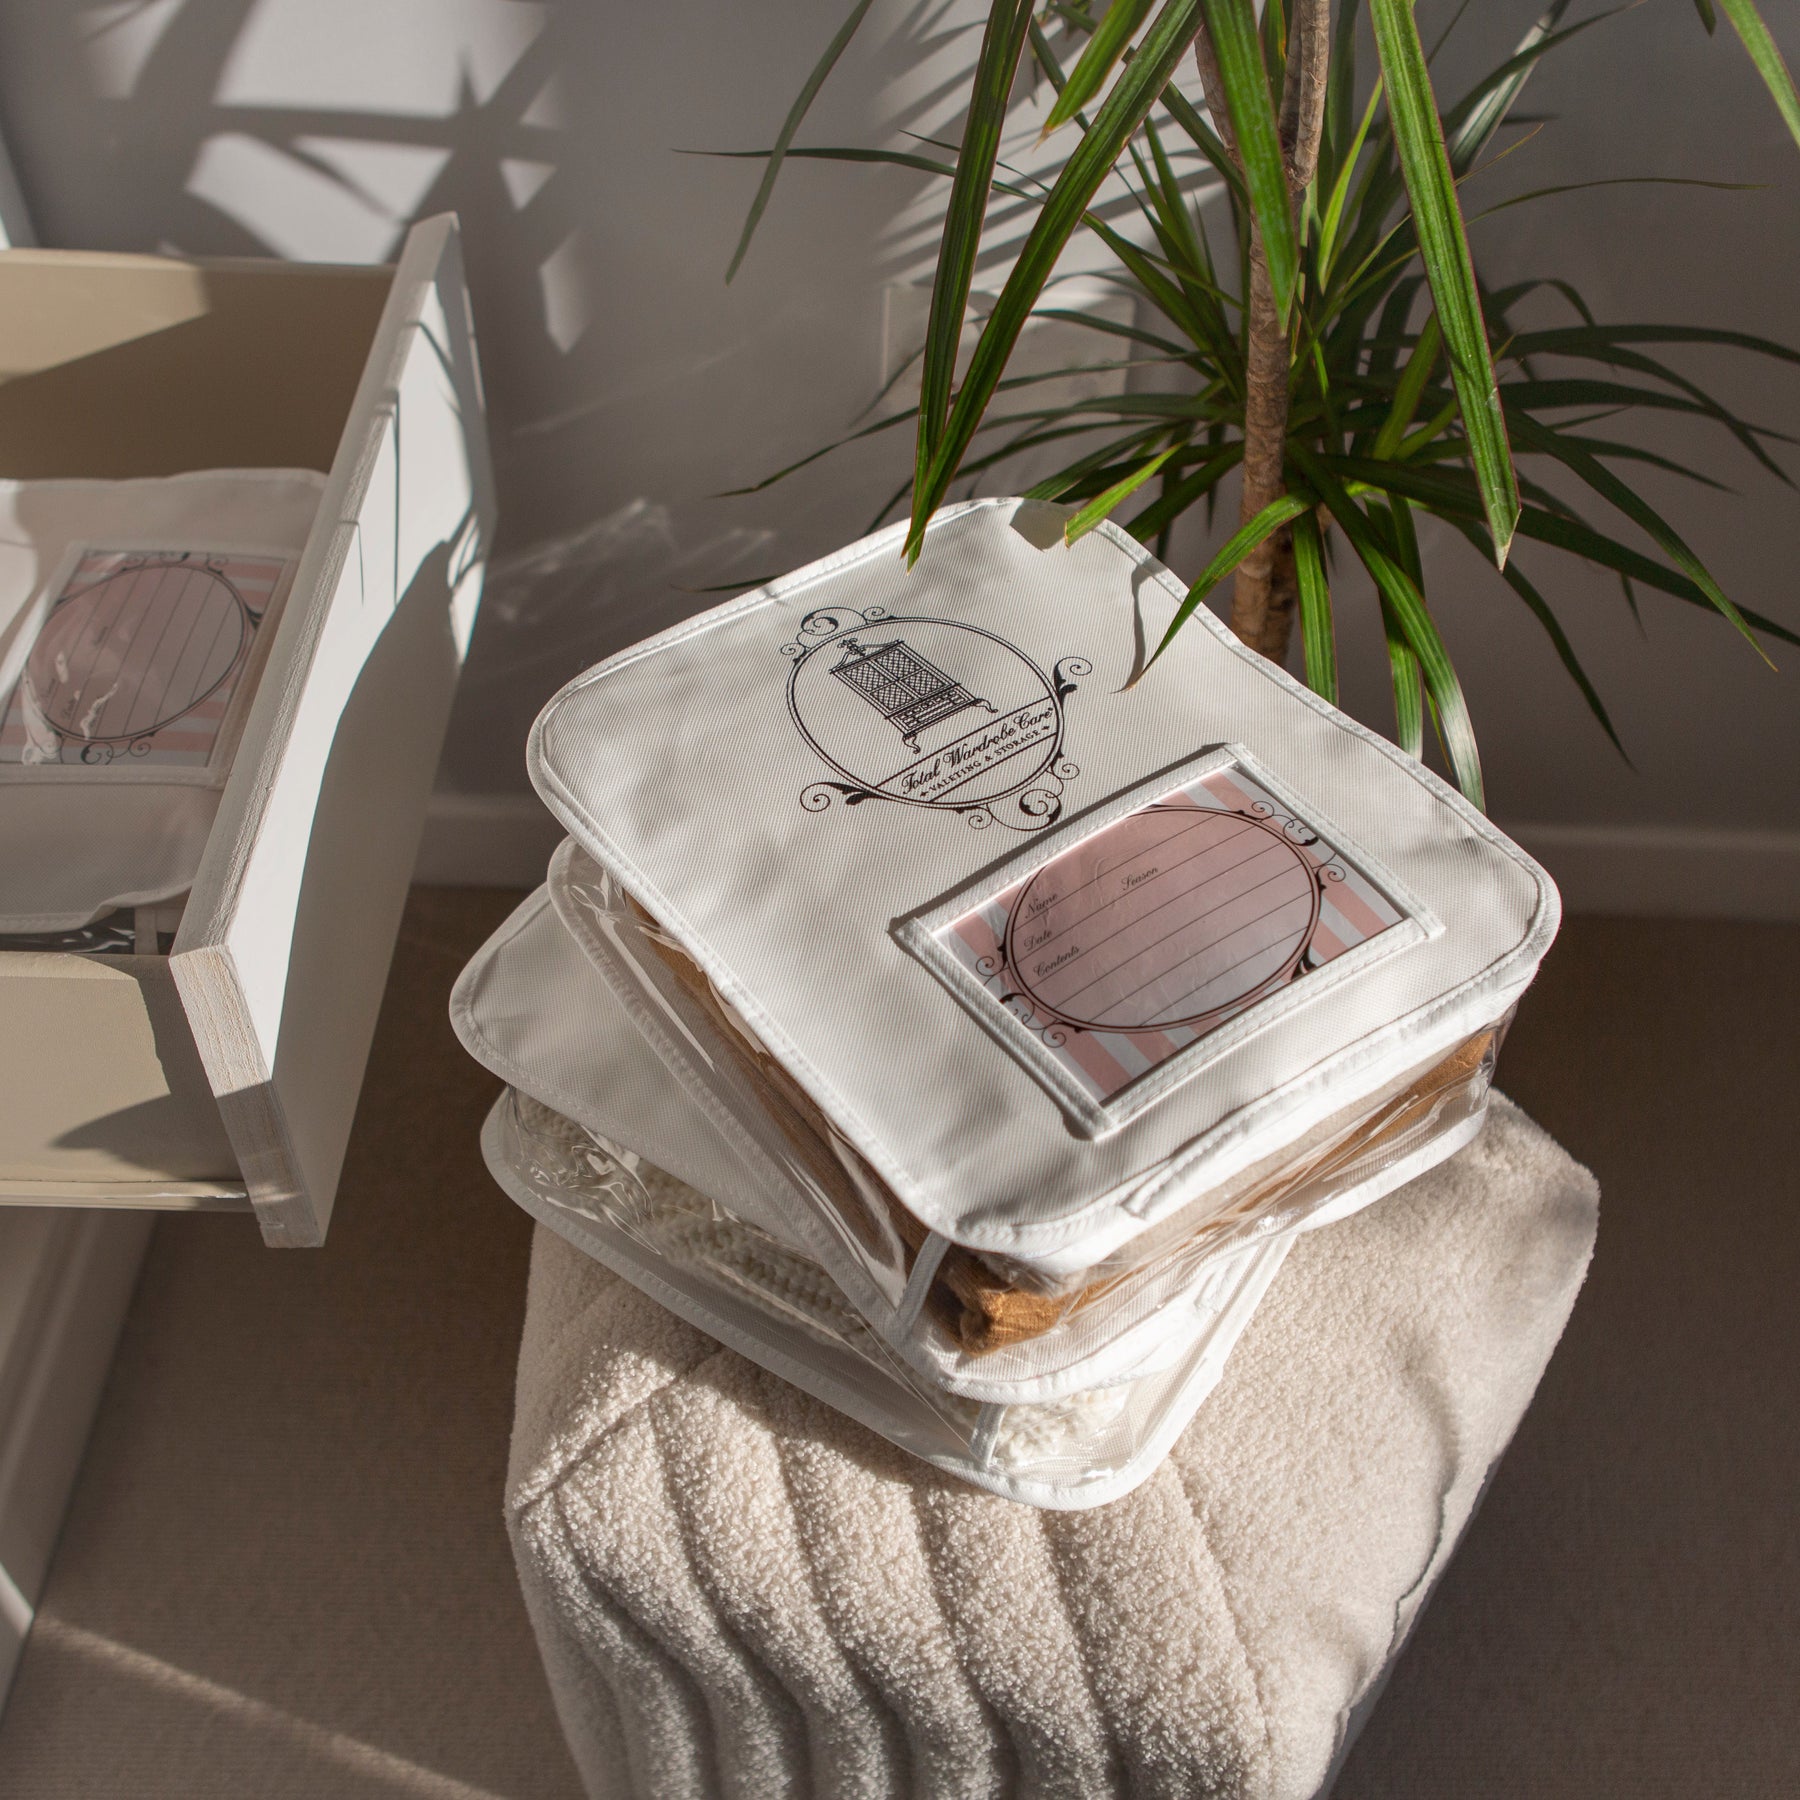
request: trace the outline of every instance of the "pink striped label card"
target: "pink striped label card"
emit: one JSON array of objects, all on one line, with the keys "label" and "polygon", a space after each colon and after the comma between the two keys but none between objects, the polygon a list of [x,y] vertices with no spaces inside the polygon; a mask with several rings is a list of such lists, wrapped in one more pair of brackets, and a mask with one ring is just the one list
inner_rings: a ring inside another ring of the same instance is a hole
[{"label": "pink striped label card", "polygon": [[289,563],[274,554],[85,550],[39,621],[0,719],[0,762],[21,765],[136,765],[204,767],[209,763],[265,616]]},{"label": "pink striped label card", "polygon": [[1252,1008],[1400,923],[1405,915],[1355,863],[1236,763],[1208,772],[1114,819],[930,933],[943,952],[1038,1042],[1084,1093],[1103,1105],[1145,1075]]}]

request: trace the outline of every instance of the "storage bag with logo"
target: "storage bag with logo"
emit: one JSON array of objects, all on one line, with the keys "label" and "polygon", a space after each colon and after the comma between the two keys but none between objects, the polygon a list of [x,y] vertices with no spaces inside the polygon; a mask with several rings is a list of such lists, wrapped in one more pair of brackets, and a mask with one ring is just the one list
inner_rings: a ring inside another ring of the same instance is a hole
[{"label": "storage bag with logo", "polygon": [[[1123,1275],[1191,1244],[1187,1266],[1381,1191],[1359,1149],[1383,1158],[1392,1102],[1434,1110],[1443,1129],[1403,1148],[1409,1175],[1455,1147],[1477,1123],[1494,1037],[1555,934],[1558,898],[1544,872],[1443,782],[1239,643],[1202,608],[1147,675],[1142,667],[1185,591],[1139,544],[1107,525],[1065,548],[1055,508],[990,500],[941,511],[912,571],[889,530],[608,659],[568,686],[540,715],[529,746],[535,785],[580,847],[552,877],[553,896],[656,1050],[753,1170],[766,1198],[884,1340],[940,1374],[1006,1355],[1016,1382],[1093,1382],[1098,1343],[1072,1365],[1043,1350],[1057,1330],[996,1342],[933,1297],[948,1263],[963,1314],[1025,1313],[1065,1330]],[[1108,1328],[1160,1330],[1157,1294]],[[1343,1174],[1315,1179],[1321,1145]]]}]

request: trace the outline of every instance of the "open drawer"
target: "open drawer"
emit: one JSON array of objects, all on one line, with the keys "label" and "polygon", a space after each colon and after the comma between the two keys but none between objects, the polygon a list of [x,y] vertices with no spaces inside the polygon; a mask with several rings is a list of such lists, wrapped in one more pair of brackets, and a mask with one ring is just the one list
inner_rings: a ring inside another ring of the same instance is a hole
[{"label": "open drawer", "polygon": [[0,477],[22,480],[156,476],[213,468],[318,470],[327,480],[266,654],[192,888],[170,938],[141,922],[129,953],[0,950],[0,1204],[254,1209],[269,1245],[318,1245],[325,1235],[455,685],[474,620],[495,513],[482,399],[454,218],[416,225],[394,267],[350,268],[43,251],[0,253]]}]

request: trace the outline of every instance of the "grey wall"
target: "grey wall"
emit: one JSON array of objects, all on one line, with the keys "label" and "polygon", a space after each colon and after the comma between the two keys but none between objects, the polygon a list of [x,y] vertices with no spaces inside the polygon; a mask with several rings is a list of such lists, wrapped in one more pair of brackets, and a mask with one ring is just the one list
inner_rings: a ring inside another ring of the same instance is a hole
[{"label": "grey wall", "polygon": [[[453,206],[465,221],[502,494],[503,542],[446,757],[446,782],[469,794],[520,788],[523,734],[540,702],[588,661],[704,603],[687,590],[789,568],[858,534],[905,468],[901,442],[850,452],[760,496],[717,498],[840,431],[874,393],[880,374],[883,284],[929,269],[929,184],[908,172],[793,165],[735,286],[721,280],[757,167],[677,155],[677,148],[762,146],[843,10],[842,0],[754,8],[680,0],[647,7],[566,0],[8,0],[0,8],[0,116],[47,243],[376,260],[390,253],[409,216]],[[1594,176],[1656,173],[1769,183],[1756,193],[1620,186],[1505,213],[1475,228],[1490,280],[1541,273],[1573,279],[1603,318],[1720,322],[1800,341],[1800,161],[1734,41],[1706,41],[1686,0],[1652,0],[1567,50],[1531,91],[1532,110],[1562,116],[1470,191],[1470,199]],[[1429,544],[1440,610],[1472,695],[1497,814],[1515,820],[1800,832],[1800,664],[1775,677],[1719,622],[1649,595],[1640,636],[1613,583],[1561,559],[1522,551],[1612,703],[1637,769],[1614,756],[1518,602],[1458,542]],[[806,127],[810,142],[886,142],[948,124],[979,8],[883,2]],[[1644,482],[1738,598],[1795,624],[1800,501],[1713,433],[1674,427],[1653,441],[1737,485],[1736,494],[1699,496],[1660,476]],[[1796,374],[1709,354],[1681,360],[1758,418],[1800,422]],[[1385,724],[1384,669],[1367,600],[1347,585],[1342,629],[1352,707]],[[1519,36],[1534,4],[1473,8],[1443,65],[1446,87]],[[1800,64],[1800,20],[1769,4],[1791,58]],[[1172,560],[1192,572],[1202,546],[1184,537]]]},{"label": "grey wall", "polygon": [[[1770,184],[1760,192],[1724,193],[1681,187],[1617,186],[1510,210],[1474,228],[1474,243],[1490,280],[1554,274],[1576,283],[1601,319],[1724,325],[1800,344],[1800,158],[1741,49],[1727,32],[1709,43],[1688,4],[1651,0],[1566,48],[1528,93],[1530,109],[1555,116],[1536,139],[1466,191],[1468,201],[1591,178],[1652,175]],[[1440,605],[1482,732],[1496,814],[1513,818],[1793,830],[1800,818],[1800,652],[1774,653],[1786,672],[1772,676],[1728,627],[1673,600],[1644,596],[1644,636],[1631,624],[1615,579],[1526,545],[1519,560],[1556,605],[1623,733],[1637,772],[1612,753],[1532,621],[1459,541],[1437,545]],[[1800,627],[1800,499],[1748,461],[1720,431],[1677,425],[1619,431],[1739,489],[1713,495],[1652,471],[1630,477],[1682,532],[1736,599]],[[1752,419],[1800,434],[1800,371],[1710,351],[1670,359]],[[1800,67],[1800,18],[1790,6],[1764,5],[1792,61]],[[1488,7],[1473,36],[1509,41],[1524,7]],[[1378,679],[1364,664],[1359,710],[1368,710]]]}]

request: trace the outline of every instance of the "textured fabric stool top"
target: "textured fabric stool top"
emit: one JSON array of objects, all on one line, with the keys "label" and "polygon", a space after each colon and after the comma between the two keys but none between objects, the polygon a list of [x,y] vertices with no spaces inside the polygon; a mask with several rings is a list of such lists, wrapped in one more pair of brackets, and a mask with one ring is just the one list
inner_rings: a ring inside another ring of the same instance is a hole
[{"label": "textured fabric stool top", "polygon": [[593,1795],[781,1797],[1165,1796],[1309,1800],[1328,1776],[1354,1706],[1376,1683],[1448,1558],[1560,1335],[1592,1251],[1598,1197],[1592,1180],[1513,1107],[1496,1098],[1485,1132],[1459,1155],[1360,1214],[1300,1238],[1209,1401],[1152,1478],[1128,1498],[1086,1513],[1044,1513],[982,1494],[933,1471],[706,1337],[545,1230],[537,1232],[520,1374],[507,1510],[522,1581],[570,1745]]}]

